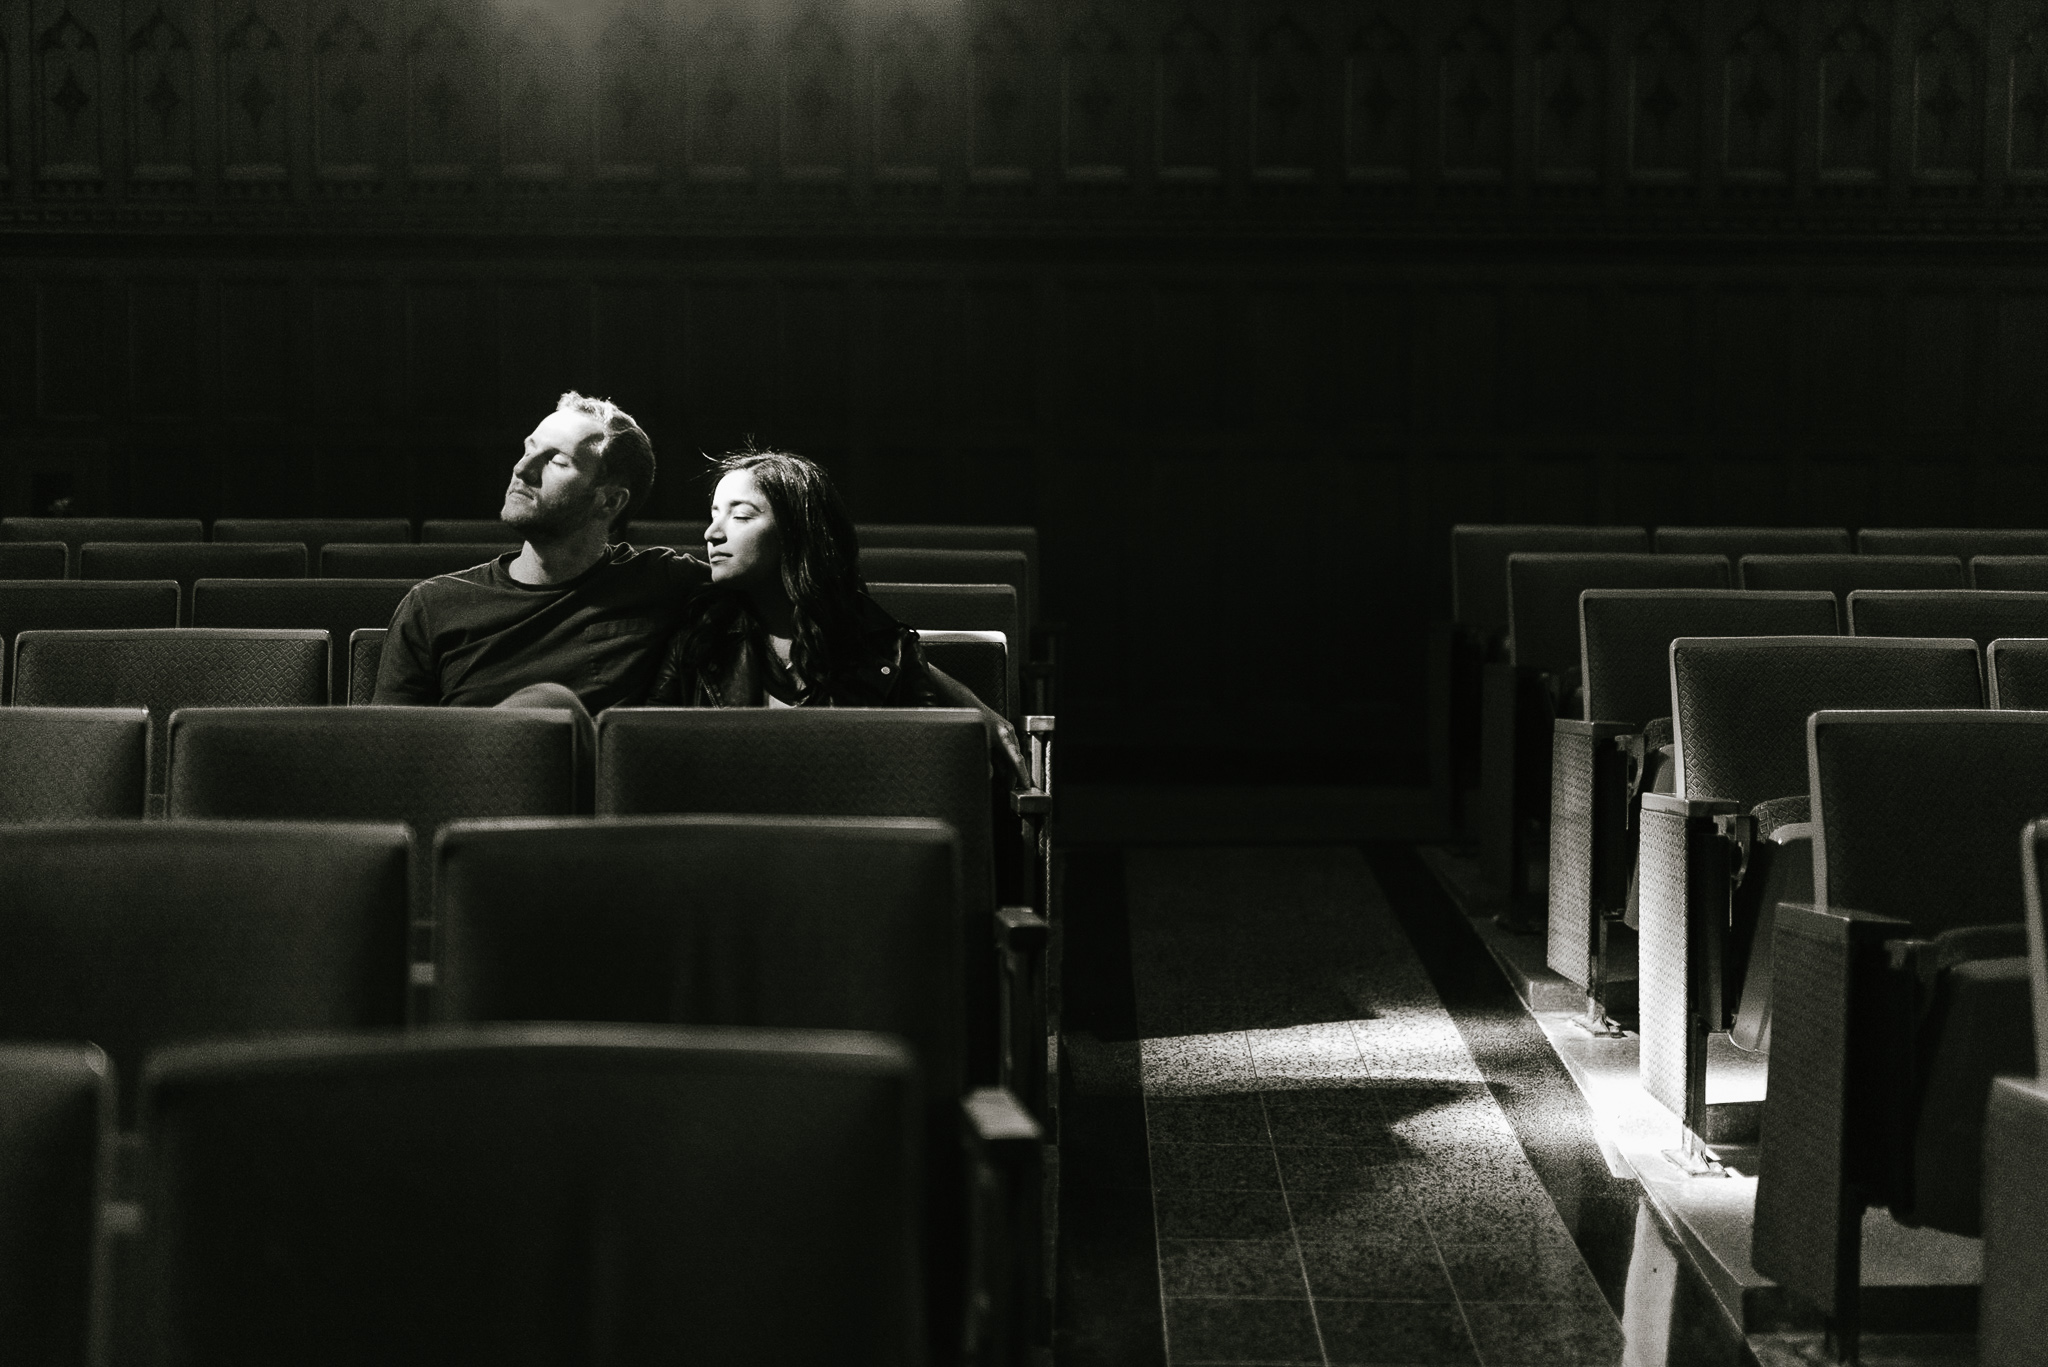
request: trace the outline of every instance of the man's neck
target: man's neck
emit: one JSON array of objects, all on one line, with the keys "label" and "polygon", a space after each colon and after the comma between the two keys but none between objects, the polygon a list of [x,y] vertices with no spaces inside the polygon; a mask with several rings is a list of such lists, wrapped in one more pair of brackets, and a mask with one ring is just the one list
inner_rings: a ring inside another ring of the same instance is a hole
[{"label": "man's neck", "polygon": [[520,553],[511,563],[509,571],[514,580],[523,584],[542,586],[566,582],[588,571],[602,559],[606,551],[608,528],[600,525],[584,528],[563,537],[527,540]]}]

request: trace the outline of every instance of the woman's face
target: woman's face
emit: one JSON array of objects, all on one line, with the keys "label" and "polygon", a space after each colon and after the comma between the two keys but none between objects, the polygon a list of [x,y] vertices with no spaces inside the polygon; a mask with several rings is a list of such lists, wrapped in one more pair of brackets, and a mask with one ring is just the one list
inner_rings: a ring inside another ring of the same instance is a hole
[{"label": "woman's face", "polygon": [[712,581],[743,587],[780,583],[780,543],[774,516],[751,471],[740,470],[726,474],[715,489],[705,540]]}]

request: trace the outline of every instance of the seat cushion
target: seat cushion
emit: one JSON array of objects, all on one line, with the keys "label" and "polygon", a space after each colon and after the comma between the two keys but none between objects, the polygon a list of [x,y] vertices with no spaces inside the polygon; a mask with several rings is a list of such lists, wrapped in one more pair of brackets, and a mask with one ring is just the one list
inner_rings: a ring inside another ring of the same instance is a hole
[{"label": "seat cushion", "polygon": [[1921,1034],[1924,1084],[1913,1139],[1913,1209],[1894,1212],[1910,1222],[1971,1236],[1981,1234],[1983,1123],[1994,1076],[2031,1073],[2035,1066],[2028,964],[2022,956],[1967,961],[1949,969],[1938,983],[1933,1008]]}]

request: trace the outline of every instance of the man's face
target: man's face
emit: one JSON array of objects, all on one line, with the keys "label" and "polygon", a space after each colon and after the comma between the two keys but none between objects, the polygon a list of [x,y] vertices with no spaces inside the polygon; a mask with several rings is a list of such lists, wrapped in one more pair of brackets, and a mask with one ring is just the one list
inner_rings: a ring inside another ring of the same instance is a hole
[{"label": "man's face", "polygon": [[570,409],[550,413],[525,440],[523,454],[516,463],[500,515],[502,521],[531,540],[561,537],[593,521],[610,522],[612,489],[598,481],[601,462],[594,451],[603,430],[593,417]]}]

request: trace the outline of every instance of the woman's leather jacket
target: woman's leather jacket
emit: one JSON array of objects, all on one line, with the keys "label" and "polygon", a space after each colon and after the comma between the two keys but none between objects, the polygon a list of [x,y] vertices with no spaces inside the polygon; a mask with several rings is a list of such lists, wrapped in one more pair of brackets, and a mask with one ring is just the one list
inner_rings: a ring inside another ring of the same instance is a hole
[{"label": "woman's leather jacket", "polygon": [[[914,629],[903,627],[863,593],[858,654],[830,682],[808,689],[799,705],[845,707],[916,707],[940,705]],[[648,706],[753,707],[766,706],[764,642],[749,630],[742,616],[725,632],[725,640],[702,669],[688,664],[684,647],[691,628],[686,627],[671,640],[657,671]]]}]

